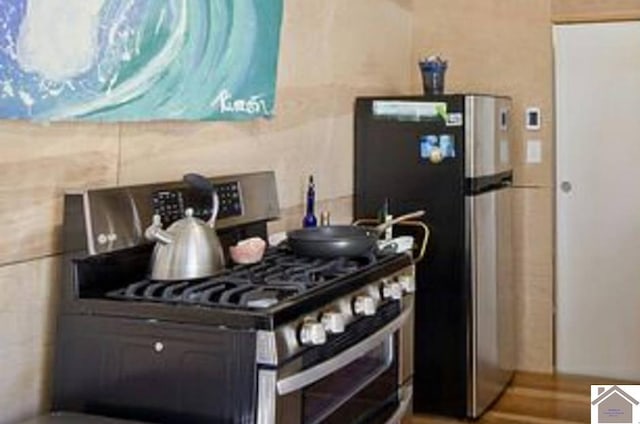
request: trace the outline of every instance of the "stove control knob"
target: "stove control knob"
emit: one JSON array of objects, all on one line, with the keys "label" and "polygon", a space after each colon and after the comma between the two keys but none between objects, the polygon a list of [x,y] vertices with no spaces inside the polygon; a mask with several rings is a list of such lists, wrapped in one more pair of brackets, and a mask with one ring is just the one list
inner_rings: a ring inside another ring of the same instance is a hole
[{"label": "stove control knob", "polygon": [[327,312],[321,315],[321,322],[326,332],[330,334],[337,334],[345,332],[345,321],[343,315],[337,312]]},{"label": "stove control knob", "polygon": [[355,315],[362,316],[371,316],[375,315],[376,310],[376,306],[375,301],[371,296],[361,295],[356,297],[353,303],[353,310]]},{"label": "stove control knob", "polygon": [[403,275],[398,277],[397,276],[397,281],[401,286],[404,293],[414,293],[416,290],[415,281],[414,277],[413,277],[409,275]]},{"label": "stove control knob", "polygon": [[299,338],[302,345],[307,346],[315,346],[324,344],[326,341],[326,332],[324,327],[321,323],[314,321],[306,321],[302,326],[299,332]]},{"label": "stove control knob", "polygon": [[401,300],[403,292],[402,287],[399,282],[391,282],[389,283],[384,283],[382,287],[382,295],[383,299]]}]

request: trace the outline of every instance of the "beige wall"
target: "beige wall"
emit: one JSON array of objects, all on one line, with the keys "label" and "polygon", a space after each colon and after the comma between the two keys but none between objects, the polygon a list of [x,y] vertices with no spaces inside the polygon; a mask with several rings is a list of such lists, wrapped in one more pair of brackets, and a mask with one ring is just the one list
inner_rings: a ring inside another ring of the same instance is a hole
[{"label": "beige wall", "polygon": [[[550,0],[529,1],[521,0],[414,0],[415,19],[412,61],[415,65],[420,58],[437,53],[449,61],[446,84],[448,92],[475,92],[508,95],[513,98],[513,124],[515,128],[511,149],[515,172],[514,221],[515,247],[515,265],[518,299],[518,330],[519,368],[523,370],[553,371],[553,334],[552,311],[553,300],[552,211],[553,178],[552,65],[550,9]],[[538,132],[531,133],[524,130],[524,111],[527,106],[540,106],[542,113],[542,129]],[[525,144],[528,139],[541,140],[543,149],[542,164],[527,164],[525,160]],[[413,75],[413,86],[417,91],[421,86],[418,72]]]},{"label": "beige wall", "polygon": [[325,0],[321,1],[287,0],[283,27],[279,68],[276,118],[272,120],[237,124],[223,123],[84,124],[74,123],[44,125],[19,122],[0,123],[0,251],[0,423],[9,423],[46,408],[57,289],[55,285],[59,261],[62,196],[65,189],[179,179],[186,170],[215,175],[269,169],[276,170],[281,203],[288,225],[297,225],[300,218],[304,181],[310,172],[316,176],[319,197],[337,220],[350,220],[352,184],[352,108],[354,95],[405,94],[410,92],[410,52],[412,19],[410,0]]},{"label": "beige wall", "polygon": [[552,0],[552,17],[554,22],[562,23],[583,22],[594,22],[624,20],[636,20],[640,19],[640,3],[636,0],[609,0],[605,1],[599,0]]}]

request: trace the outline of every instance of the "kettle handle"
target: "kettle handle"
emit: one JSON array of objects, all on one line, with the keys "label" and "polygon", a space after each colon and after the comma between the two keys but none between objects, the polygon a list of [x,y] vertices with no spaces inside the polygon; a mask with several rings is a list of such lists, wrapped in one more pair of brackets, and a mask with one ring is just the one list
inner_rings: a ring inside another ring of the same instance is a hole
[{"label": "kettle handle", "polygon": [[207,223],[208,227],[214,228],[219,210],[219,197],[214,186],[208,178],[196,173],[188,173],[183,176],[183,181],[195,189],[208,193],[212,196],[211,217]]},{"label": "kettle handle", "polygon": [[188,173],[183,176],[183,181],[187,184],[194,188],[203,192],[212,194],[215,190],[214,185],[205,177],[199,174],[195,173]]},{"label": "kettle handle", "polygon": [[208,227],[214,228],[219,211],[219,197],[216,191],[213,192],[212,207],[211,216],[207,223]]}]

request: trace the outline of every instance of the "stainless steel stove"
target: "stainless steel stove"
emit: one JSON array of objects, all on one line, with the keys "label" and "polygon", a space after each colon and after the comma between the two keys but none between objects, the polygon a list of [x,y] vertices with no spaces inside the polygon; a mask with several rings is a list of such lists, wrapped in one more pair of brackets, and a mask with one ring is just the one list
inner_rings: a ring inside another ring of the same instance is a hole
[{"label": "stainless steel stove", "polygon": [[[192,207],[201,218],[208,219],[207,200],[178,182],[85,191],[66,196],[64,226],[65,256],[54,377],[54,409],[160,423],[375,423],[398,422],[411,407],[414,269],[411,254],[373,253],[357,258],[316,259],[296,256],[284,246],[269,248],[261,262],[251,265],[228,265],[225,270],[206,279],[168,282],[147,280],[152,246],[144,240],[144,229],[156,212],[166,226],[179,217],[185,208]],[[266,223],[279,215],[274,174],[268,172],[211,179],[223,195],[223,208],[217,231],[225,247],[252,236],[267,237]]]}]

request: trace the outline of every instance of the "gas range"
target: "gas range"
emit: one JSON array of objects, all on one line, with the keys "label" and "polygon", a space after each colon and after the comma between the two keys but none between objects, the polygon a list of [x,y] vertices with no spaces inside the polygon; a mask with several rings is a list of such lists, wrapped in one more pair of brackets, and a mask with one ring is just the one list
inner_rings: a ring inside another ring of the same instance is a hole
[{"label": "gas range", "polygon": [[[141,232],[154,213],[165,213],[162,220],[167,225],[181,213],[174,206],[193,207],[206,218],[207,211],[202,198],[192,194],[179,182],[87,191],[65,197],[65,258],[54,377],[54,409],[155,422],[309,423],[324,422],[395,422],[410,408],[412,365],[414,267],[410,254],[372,253],[356,258],[319,259],[296,256],[285,247],[269,248],[261,261],[251,265],[229,265],[224,271],[202,280],[163,282],[147,280],[151,248]],[[266,237],[266,223],[279,215],[273,173],[259,173],[211,179],[215,186],[232,187],[235,194],[225,203],[228,210],[216,228],[225,247],[247,237]]]}]

